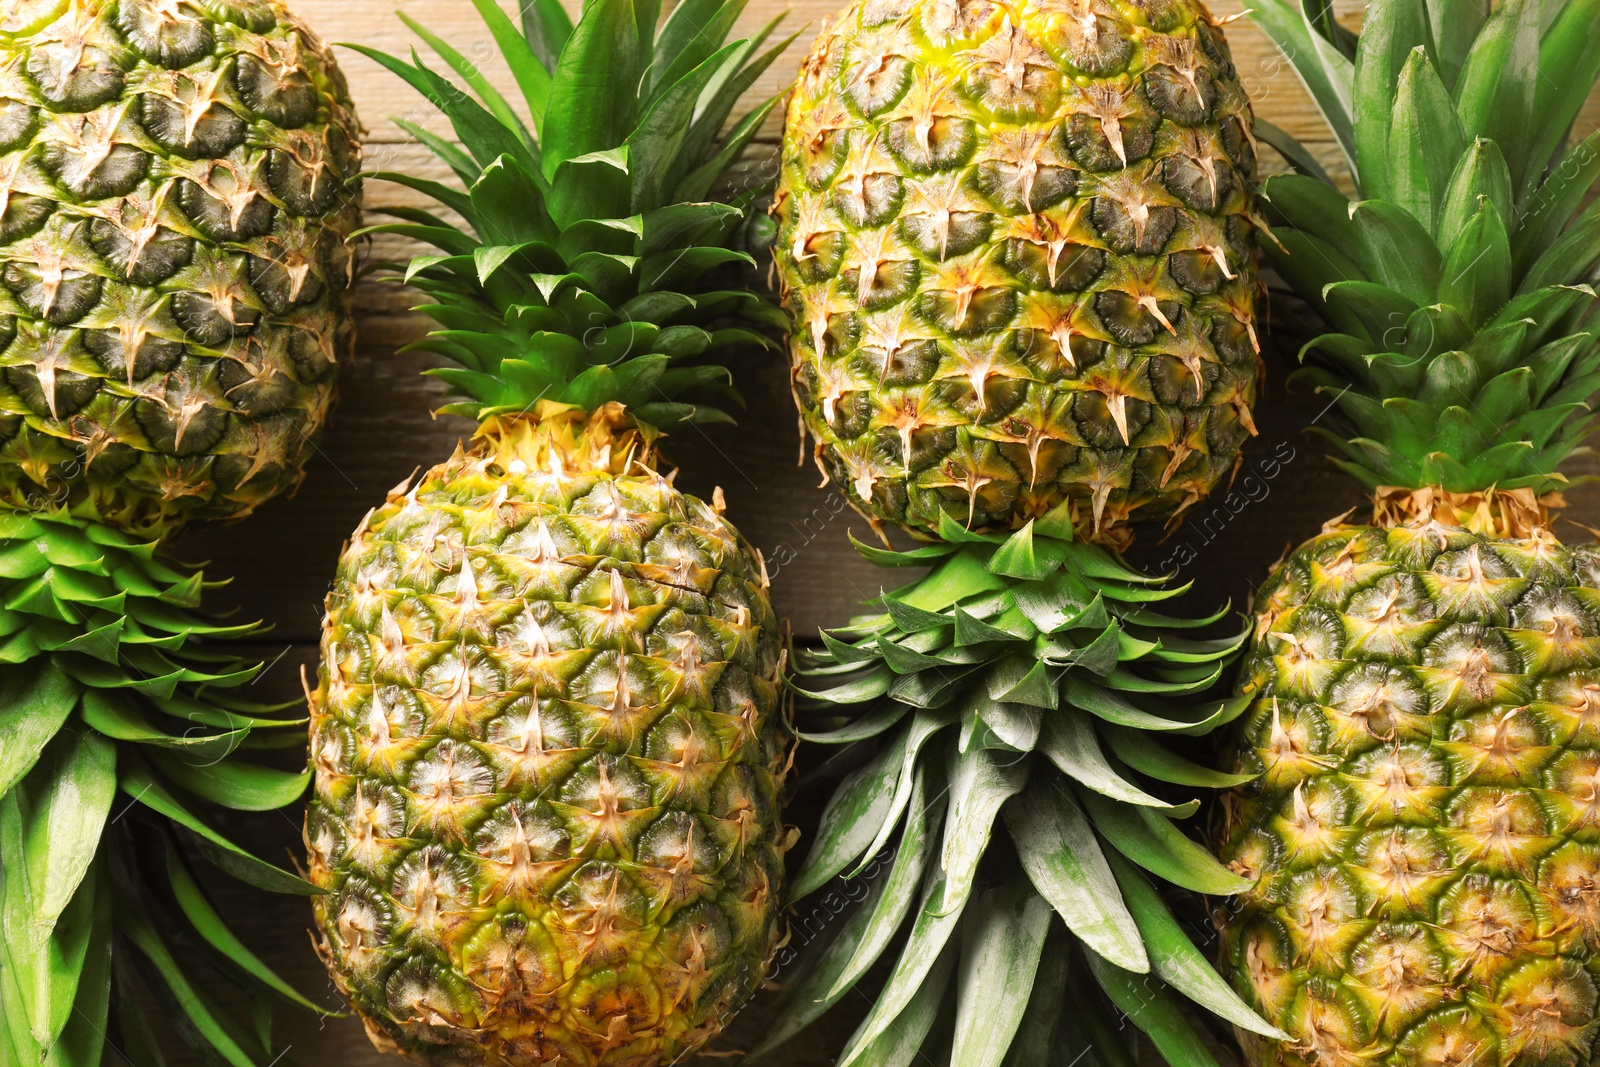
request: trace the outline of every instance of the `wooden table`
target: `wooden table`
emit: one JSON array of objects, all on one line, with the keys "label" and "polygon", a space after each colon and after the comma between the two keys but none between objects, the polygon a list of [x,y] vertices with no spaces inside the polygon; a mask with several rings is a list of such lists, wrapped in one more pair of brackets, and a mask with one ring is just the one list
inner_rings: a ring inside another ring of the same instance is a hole
[{"label": "wooden table", "polygon": [[[359,351],[341,373],[342,399],[297,496],[273,502],[242,524],[196,532],[180,546],[187,558],[210,560],[209,576],[235,579],[217,600],[273,624],[260,655],[273,665],[259,685],[284,700],[298,696],[300,668],[313,669],[322,604],[341,544],[365,512],[414,470],[445,458],[472,426],[460,418],[431,416],[441,389],[420,374],[430,358],[395,351],[426,329],[424,320],[408,311],[411,294],[393,285],[367,280],[358,293]],[[877,593],[883,576],[853,553],[845,532],[869,533],[834,487],[819,488],[816,467],[796,464],[802,450],[783,357],[774,355],[733,368],[750,406],[739,428],[684,429],[668,440],[671,456],[683,469],[678,484],[703,497],[721,485],[734,523],[773,561],[777,608],[801,637],[846,620],[859,600]],[[1166,565],[1195,584],[1195,608],[1229,599],[1242,608],[1272,562],[1331,517],[1363,502],[1354,484],[1324,459],[1324,446],[1303,431],[1316,414],[1311,398],[1285,392],[1286,356],[1278,355],[1256,418],[1262,434],[1246,447],[1239,492],[1201,504],[1164,544],[1158,531],[1147,531],[1133,558],[1147,567]],[[365,165],[451,179],[429,153],[408,141],[389,119],[400,115],[446,134],[449,128],[410,89],[365,58],[345,51],[341,59],[367,132]],[[1246,19],[1228,24],[1232,49],[1258,113],[1307,142],[1332,170],[1344,169],[1319,116],[1289,67]],[[338,1003],[308,941],[309,910],[300,899],[264,900],[250,896],[246,939],[297,986],[330,1005]],[[290,0],[317,32],[329,41],[358,41],[404,55],[414,39],[394,15],[395,0]],[[320,1021],[283,1010],[276,1031],[292,1060],[308,1067],[367,1067],[383,1062],[353,1019]],[[404,0],[398,6],[509,85],[488,38],[467,0]],[[794,1043],[783,1064],[829,1064],[867,1005],[859,995]],[[815,30],[835,10],[835,0],[794,0],[788,25],[804,29],[800,40],[751,93],[752,101],[777,92],[796,70]],[[271,859],[298,858],[298,812],[238,823],[238,833]],[[1571,519],[1600,527],[1600,492],[1584,485],[1569,492]],[[771,998],[757,998],[721,1047],[747,1047]],[[368,183],[368,209],[421,200],[386,183]],[[753,29],[783,7],[778,0],[753,0],[740,25]],[[755,161],[772,158],[780,132],[777,113],[750,152]],[[790,818],[809,831],[825,797],[800,797]],[[379,239],[370,250],[374,258],[403,259],[408,250],[398,242]],[[1582,135],[1600,125],[1600,98],[1592,98],[1578,124]],[[1218,17],[1238,17],[1240,0],[1214,0]],[[1591,457],[1572,462],[1569,474],[1591,474],[1600,469]],[[1358,18],[1360,2],[1340,0],[1341,15]],[[1282,169],[1274,153],[1262,150],[1267,169]]]}]

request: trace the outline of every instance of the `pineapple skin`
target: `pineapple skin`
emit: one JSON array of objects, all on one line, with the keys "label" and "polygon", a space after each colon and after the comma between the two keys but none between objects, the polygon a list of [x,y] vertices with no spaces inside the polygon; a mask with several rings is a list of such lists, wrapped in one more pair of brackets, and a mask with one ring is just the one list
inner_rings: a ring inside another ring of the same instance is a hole
[{"label": "pineapple skin", "polygon": [[354,264],[347,238],[359,223],[359,125],[331,51],[276,0],[22,0],[0,15],[0,506],[70,511],[144,535],[165,536],[190,520],[237,518],[298,483],[334,396],[337,359],[353,345],[348,293]]},{"label": "pineapple skin", "polygon": [[1241,669],[1241,692],[1254,698],[1241,722],[1235,769],[1261,777],[1224,799],[1221,857],[1258,884],[1218,911],[1222,967],[1248,1002],[1296,1040],[1290,1045],[1240,1033],[1249,1064],[1298,1067],[1356,1064],[1496,1067],[1591,1064],[1600,992],[1600,556],[1600,544],[1566,548],[1541,528],[1526,537],[1497,538],[1422,519],[1389,529],[1334,524],[1290,554],[1261,589],[1253,646]]},{"label": "pineapple skin", "polygon": [[790,346],[794,391],[820,467],[864,514],[933,539],[941,510],[970,528],[1003,532],[1070,500],[1083,535],[1120,546],[1128,519],[1171,518],[1201,498],[1235,467],[1240,443],[1251,433],[1259,364],[1254,326],[1257,283],[1253,189],[1256,166],[1249,107],[1219,27],[1195,0],[858,0],[821,33],[789,103],[778,194],[776,256],[787,308],[795,321]]},{"label": "pineapple skin", "polygon": [[427,1064],[660,1064],[695,1050],[758,988],[780,933],[778,909],[786,841],[779,799],[793,741],[780,697],[783,650],[760,559],[713,507],[680,491],[647,464],[637,434],[618,428],[619,405],[609,404],[589,422],[576,410],[539,421],[491,418],[474,443],[369,514],[344,552],[326,611],[318,685],[310,700],[315,787],[305,829],[324,960],[377,1046]]}]

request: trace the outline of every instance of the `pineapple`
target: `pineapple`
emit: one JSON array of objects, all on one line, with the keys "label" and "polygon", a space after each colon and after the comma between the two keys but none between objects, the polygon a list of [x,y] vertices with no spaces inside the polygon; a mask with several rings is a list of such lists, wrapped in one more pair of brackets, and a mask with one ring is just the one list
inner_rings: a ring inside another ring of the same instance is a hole
[{"label": "pineapple", "polygon": [[[316,1009],[238,942],[206,895],[198,860],[271,892],[313,894],[316,887],[240,849],[211,825],[208,807],[268,811],[297,803],[311,773],[273,768],[258,752],[293,745],[299,724],[242,697],[257,672],[226,647],[259,627],[217,623],[200,610],[204,577],[165,558],[165,542],[191,520],[238,517],[297,483],[334,395],[334,363],[349,345],[350,238],[358,218],[358,123],[331,53],[276,0],[17,0],[0,6],[0,718],[0,927],[0,1063],[93,1066],[102,1062],[164,1062],[148,1011],[153,998],[200,1057],[238,1067],[275,1062],[271,1004],[280,999]],[[213,997],[215,980],[241,976],[248,1023]]]},{"label": "pineapple", "polygon": [[785,127],[776,252],[791,314],[795,398],[824,468],[877,527],[890,522],[931,543],[906,552],[856,546],[882,567],[929,569],[879,597],[799,664],[818,691],[805,694],[802,740],[842,747],[818,774],[840,779],[794,887],[802,947],[781,1013],[754,1054],[778,1050],[892,958],[887,981],[839,1059],[840,1067],[947,1062],[956,1067],[1131,1063],[1127,1019],[1175,1065],[1214,1065],[1176,994],[1245,1030],[1273,1039],[1287,1036],[1254,1013],[1207,963],[1157,886],[1228,895],[1248,886],[1178,827],[1199,805],[1179,792],[1241,782],[1188,762],[1160,736],[1205,734],[1234,718],[1244,704],[1206,699],[1244,638],[1199,639],[1191,631],[1221,618],[1185,620],[1154,609],[1182,592],[1131,568],[1117,556],[1135,515],[1174,517],[1232,468],[1249,425],[1258,364],[1253,328],[1256,283],[1249,113],[1217,25],[1190,0],[909,1],[873,0],[849,7],[807,60]]},{"label": "pineapple", "polygon": [[1376,1064],[1573,1065],[1594,1063],[1600,1022],[1600,867],[1595,713],[1600,693],[1600,545],[1563,546],[1551,528],[1564,480],[1556,470],[1594,424],[1587,407],[1600,382],[1591,279],[1600,257],[1595,211],[1582,206],[1600,171],[1600,134],[1567,149],[1566,132],[1600,70],[1600,7],[1582,0],[1491,5],[1472,0],[1372,0],[1359,38],[1332,21],[1322,3],[1263,0],[1253,15],[1301,70],[1350,162],[1357,193],[1347,199],[1299,144],[1266,130],[1303,173],[1272,178],[1263,191],[1279,246],[1269,251],[1275,267],[1330,329],[1306,346],[1304,376],[1330,397],[1342,419],[1339,462],[1375,496],[1368,525],[1337,519],[1286,557],[1263,587],[1239,692],[1249,703],[1230,759],[1253,780],[1226,799],[1222,855],[1254,885],[1220,914],[1222,962],[1242,995],[1293,1038],[1282,1044],[1243,1035],[1250,1063],[1288,1067]]},{"label": "pineapple", "polygon": [[158,536],[192,519],[235,518],[297,484],[333,398],[336,361],[352,344],[348,294],[353,264],[347,238],[359,221],[359,127],[342,77],[324,45],[275,0],[18,0],[0,13],[0,506],[67,509],[145,535]]},{"label": "pineapple", "polygon": [[305,830],[323,958],[376,1045],[424,1063],[655,1065],[700,1048],[757,989],[781,931],[778,909],[787,839],[778,803],[791,745],[780,691],[784,654],[761,559],[723,518],[720,494],[709,504],[678,490],[659,469],[656,442],[663,428],[722,419],[734,395],[716,354],[783,325],[779,309],[747,291],[717,288],[722,267],[754,262],[737,250],[745,210],[707,197],[776,101],[759,106],[717,143],[733,103],[788,42],[761,52],[765,36],[724,44],[738,0],[684,0],[656,31],[658,9],[646,0],[588,0],[575,27],[555,0],[528,4],[520,33],[491,0],[475,0],[527,100],[522,117],[448,44],[417,30],[480,95],[472,97],[426,66],[366,52],[420,90],[451,119],[466,150],[429,138],[467,189],[390,174],[462,215],[465,227],[414,209],[383,229],[431,241],[443,254],[416,257],[405,274],[439,328],[423,343],[455,365],[436,370],[459,397],[445,409],[481,420],[472,443],[391,495],[361,523],[342,555],[325,617],[318,684],[309,697],[315,787]]},{"label": "pineapple", "polygon": [[857,0],[820,35],[789,104],[777,201],[779,269],[794,326],[790,345],[795,396],[821,468],[864,515],[933,539],[945,513],[972,529],[1005,532],[1070,500],[1075,523],[1092,539],[1123,546],[1128,519],[1176,517],[1232,471],[1252,421],[1258,366],[1255,329],[1254,156],[1249,108],[1220,30],[1198,0]]},{"label": "pineapple", "polygon": [[[246,1067],[276,1062],[270,1015],[275,999],[317,1010],[234,937],[208,897],[200,860],[264,890],[312,895],[316,887],[243,851],[210,824],[215,807],[264,812],[296,803],[311,772],[275,769],[270,751],[295,746],[301,724],[243,697],[257,673],[227,647],[259,628],[219,623],[202,612],[203,575],[167,559],[164,542],[191,520],[236,518],[297,483],[333,396],[335,359],[349,347],[350,236],[358,220],[358,126],[341,76],[325,46],[275,0],[12,0],[0,6],[0,720],[0,1064],[165,1063],[150,1007],[160,1005],[175,1031],[207,1061]],[[214,996],[217,980],[242,976],[243,1020]]]}]

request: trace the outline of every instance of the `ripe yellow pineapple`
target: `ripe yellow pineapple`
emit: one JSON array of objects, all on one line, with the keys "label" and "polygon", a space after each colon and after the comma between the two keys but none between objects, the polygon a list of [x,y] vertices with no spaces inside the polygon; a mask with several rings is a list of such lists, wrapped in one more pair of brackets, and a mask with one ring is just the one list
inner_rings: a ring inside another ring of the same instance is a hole
[{"label": "ripe yellow pineapple", "polygon": [[1347,200],[1298,144],[1271,135],[1304,174],[1270,179],[1263,193],[1278,240],[1272,261],[1331,330],[1307,345],[1305,376],[1337,404],[1341,463],[1375,495],[1369,525],[1336,519],[1286,558],[1263,587],[1239,693],[1250,701],[1231,759],[1254,780],[1227,799],[1222,856],[1255,884],[1223,914],[1222,960],[1243,996],[1293,1038],[1280,1044],[1243,1034],[1250,1063],[1280,1067],[1393,1064],[1517,1067],[1592,1064],[1600,1018],[1600,866],[1596,712],[1600,699],[1600,547],[1562,545],[1551,527],[1564,479],[1555,471],[1594,425],[1587,406],[1600,381],[1591,277],[1600,256],[1595,213],[1581,206],[1600,171],[1600,134],[1565,149],[1565,133],[1600,71],[1600,8],[1588,2],[1478,4],[1469,0],[1373,0],[1359,36],[1286,0],[1267,0],[1253,15],[1301,69],[1353,166],[1358,195]]},{"label": "ripe yellow pineapple", "polygon": [[935,538],[942,512],[975,529],[1012,530],[1068,500],[1083,534],[1122,544],[1130,517],[1163,518],[1183,512],[1231,471],[1251,422],[1256,383],[1254,204],[1255,159],[1249,108],[1218,27],[1199,0],[857,0],[821,33],[790,102],[778,197],[780,272],[794,325],[791,346],[795,395],[822,469],[865,515]]},{"label": "ripe yellow pineapple", "polygon": [[717,141],[734,100],[788,42],[758,54],[762,39],[721,43],[738,6],[687,0],[655,31],[658,8],[642,0],[589,0],[575,27],[555,0],[528,5],[520,34],[491,0],[477,3],[528,101],[527,124],[452,49],[419,30],[483,96],[483,106],[427,68],[368,52],[422,92],[454,122],[467,153],[438,144],[468,188],[392,174],[463,215],[466,231],[418,210],[385,229],[433,241],[444,254],[414,259],[407,277],[440,327],[425,343],[457,365],[438,371],[460,397],[448,409],[481,419],[472,444],[394,492],[351,537],[327,602],[318,685],[310,697],[315,790],[305,830],[324,958],[375,1044],[425,1063],[655,1065],[697,1050],[755,992],[778,938],[784,836],[779,803],[790,737],[780,697],[783,650],[761,560],[711,504],[679,491],[656,464],[660,429],[727,418],[720,406],[737,399],[716,354],[782,322],[778,309],[745,291],[715,289],[720,264],[751,264],[735,250],[744,206],[707,199],[713,184],[775,103],[769,100]]}]

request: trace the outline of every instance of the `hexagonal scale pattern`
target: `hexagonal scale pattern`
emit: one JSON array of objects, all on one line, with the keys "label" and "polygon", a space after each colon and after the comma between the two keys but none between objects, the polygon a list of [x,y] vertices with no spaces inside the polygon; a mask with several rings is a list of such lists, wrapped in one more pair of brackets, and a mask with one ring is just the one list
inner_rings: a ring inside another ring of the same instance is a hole
[{"label": "hexagonal scale pattern", "polygon": [[1121,544],[1129,518],[1166,518],[1195,502],[1232,470],[1251,421],[1257,379],[1253,199],[1255,164],[1248,107],[1219,28],[1194,0],[858,0],[820,35],[789,106],[778,197],[778,263],[795,328],[791,342],[795,391],[822,468],[865,514],[933,537],[941,510],[974,529],[1011,529],[1069,499],[1080,505],[1083,531],[1100,540]]},{"label": "hexagonal scale pattern", "polygon": [[1224,858],[1259,885],[1225,906],[1223,962],[1241,992],[1296,1041],[1287,1045],[1248,1038],[1251,1063],[1289,1067],[1360,1063],[1508,1067],[1588,1064],[1600,1005],[1600,548],[1594,544],[1567,549],[1544,531],[1527,540],[1500,540],[1424,521],[1389,529],[1335,526],[1295,550],[1260,592],[1256,637],[1242,674],[1253,701],[1243,720],[1236,769],[1261,776],[1227,799]]},{"label": "hexagonal scale pattern", "polygon": [[190,519],[236,517],[295,484],[333,399],[336,360],[353,344],[347,293],[354,263],[346,239],[359,222],[359,129],[343,79],[326,47],[274,0],[35,0],[7,5],[0,17],[0,501],[13,506],[74,508],[141,533],[166,533]]},{"label": "hexagonal scale pattern", "polygon": [[595,466],[489,446],[456,455],[371,514],[345,552],[328,606],[320,681],[312,700],[316,789],[307,826],[312,878],[329,892],[316,904],[330,968],[381,1047],[397,1048],[424,1062],[615,1064],[663,1062],[700,1045],[756,988],[776,939],[784,841],[778,804],[789,739],[779,703],[781,645],[760,561],[713,507],[675,490],[665,476],[626,461]]}]

